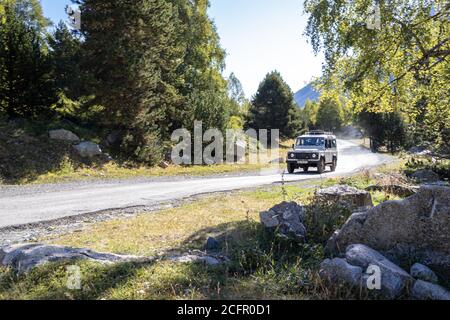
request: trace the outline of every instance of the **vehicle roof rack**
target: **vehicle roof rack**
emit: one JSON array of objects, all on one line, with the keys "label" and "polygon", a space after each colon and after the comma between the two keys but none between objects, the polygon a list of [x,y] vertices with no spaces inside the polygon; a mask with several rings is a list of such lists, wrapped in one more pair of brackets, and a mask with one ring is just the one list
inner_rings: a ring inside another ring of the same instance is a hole
[{"label": "vehicle roof rack", "polygon": [[333,135],[333,133],[332,132],[328,132],[321,130],[312,130],[310,131],[305,134],[310,135]]}]

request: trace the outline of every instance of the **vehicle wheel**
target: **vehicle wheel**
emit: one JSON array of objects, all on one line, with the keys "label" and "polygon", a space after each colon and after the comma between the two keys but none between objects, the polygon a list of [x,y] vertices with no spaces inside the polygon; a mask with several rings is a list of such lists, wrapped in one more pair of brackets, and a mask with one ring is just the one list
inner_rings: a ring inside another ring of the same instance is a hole
[{"label": "vehicle wheel", "polygon": [[290,163],[288,163],[287,168],[289,174],[293,174],[295,170],[295,165]]},{"label": "vehicle wheel", "polygon": [[337,167],[337,159],[335,158],[333,158],[333,162],[331,166],[330,167],[332,172],[335,172]]},{"label": "vehicle wheel", "polygon": [[325,169],[325,160],[322,158],[320,161],[319,165],[318,166],[318,170],[319,174],[320,174],[324,173]]},{"label": "vehicle wheel", "polygon": [[308,172],[309,168],[310,167],[302,167],[303,171],[304,172]]}]

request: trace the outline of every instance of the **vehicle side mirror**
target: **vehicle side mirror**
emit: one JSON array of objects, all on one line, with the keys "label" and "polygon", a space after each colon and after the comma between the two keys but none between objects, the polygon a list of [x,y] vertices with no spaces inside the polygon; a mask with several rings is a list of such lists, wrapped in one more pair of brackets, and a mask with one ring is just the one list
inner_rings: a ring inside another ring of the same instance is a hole
[{"label": "vehicle side mirror", "polygon": [[292,149],[295,149],[295,144],[292,144]]}]

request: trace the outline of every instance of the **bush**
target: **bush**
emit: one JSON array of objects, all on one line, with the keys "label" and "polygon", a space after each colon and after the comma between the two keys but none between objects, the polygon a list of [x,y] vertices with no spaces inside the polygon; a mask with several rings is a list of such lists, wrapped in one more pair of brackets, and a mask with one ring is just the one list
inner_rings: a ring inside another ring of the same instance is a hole
[{"label": "bush", "polygon": [[155,165],[162,161],[164,157],[164,145],[161,144],[161,140],[159,134],[156,132],[142,132],[138,134],[135,130],[128,130],[124,136],[121,143],[119,152],[121,156],[125,159],[133,160],[140,163],[144,163],[150,165]]},{"label": "bush", "polygon": [[313,244],[325,245],[334,232],[336,230],[341,228],[344,223],[348,220],[352,213],[349,209],[331,202],[320,201],[314,200],[308,208],[308,214],[307,214],[305,226],[307,230],[307,239],[308,243]]},{"label": "bush", "polygon": [[430,170],[434,172],[439,175],[441,179],[446,180],[450,180],[450,159],[442,159],[433,161],[432,159],[424,158],[410,158],[406,164],[406,168],[405,172],[408,176],[418,170]]}]

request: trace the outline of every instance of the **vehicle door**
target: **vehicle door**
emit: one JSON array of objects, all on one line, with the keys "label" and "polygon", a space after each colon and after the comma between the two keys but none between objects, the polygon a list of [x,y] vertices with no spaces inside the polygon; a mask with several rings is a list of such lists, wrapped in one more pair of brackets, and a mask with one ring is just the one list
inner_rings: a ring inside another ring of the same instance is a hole
[{"label": "vehicle door", "polygon": [[337,144],[337,140],[335,139],[334,138],[331,142],[332,150],[331,148],[332,157],[336,157],[337,159],[338,155]]},{"label": "vehicle door", "polygon": [[325,155],[326,163],[331,163],[333,158],[333,156],[332,143],[330,139],[326,139],[325,144]]}]

